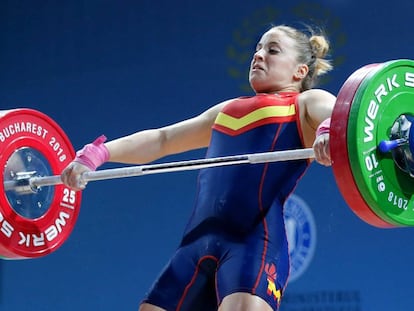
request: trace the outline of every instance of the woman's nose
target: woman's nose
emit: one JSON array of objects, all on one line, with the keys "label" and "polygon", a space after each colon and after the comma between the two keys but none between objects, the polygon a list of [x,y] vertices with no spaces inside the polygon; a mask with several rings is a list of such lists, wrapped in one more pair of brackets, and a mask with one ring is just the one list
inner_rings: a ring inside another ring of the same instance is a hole
[{"label": "woman's nose", "polygon": [[257,59],[263,59],[263,49],[261,49],[257,51],[254,53],[254,57],[255,61]]}]

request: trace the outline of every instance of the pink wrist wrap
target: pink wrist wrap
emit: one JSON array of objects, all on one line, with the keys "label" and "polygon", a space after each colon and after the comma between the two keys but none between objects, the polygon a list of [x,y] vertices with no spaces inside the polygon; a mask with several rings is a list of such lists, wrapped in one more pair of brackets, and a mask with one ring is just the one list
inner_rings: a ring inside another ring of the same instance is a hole
[{"label": "pink wrist wrap", "polygon": [[76,158],[73,160],[86,166],[90,169],[94,171],[101,165],[106,162],[109,158],[109,152],[104,143],[106,141],[106,137],[103,135],[99,136],[94,142],[86,145],[80,150],[76,154]]},{"label": "pink wrist wrap", "polygon": [[327,118],[322,122],[321,123],[318,127],[316,131],[316,137],[322,134],[329,133],[330,129],[330,126],[331,118]]}]

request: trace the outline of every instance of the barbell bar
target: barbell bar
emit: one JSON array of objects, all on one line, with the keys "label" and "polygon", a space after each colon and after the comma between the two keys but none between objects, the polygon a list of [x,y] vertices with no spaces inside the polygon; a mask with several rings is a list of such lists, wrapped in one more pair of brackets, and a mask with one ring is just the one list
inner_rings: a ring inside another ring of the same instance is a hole
[{"label": "barbell bar", "polygon": [[[287,150],[229,156],[179,161],[165,163],[142,165],[118,168],[107,169],[96,171],[89,171],[82,173],[80,181],[84,182],[140,176],[144,175],[193,170],[221,166],[241,164],[254,164],[294,160],[305,159],[309,159],[314,157],[314,152],[312,148],[304,148],[306,149]],[[62,183],[60,175],[48,176],[34,176],[36,171],[32,171],[13,181],[6,181],[4,184],[5,191],[14,191],[20,194],[36,193],[40,187],[57,185]]]}]

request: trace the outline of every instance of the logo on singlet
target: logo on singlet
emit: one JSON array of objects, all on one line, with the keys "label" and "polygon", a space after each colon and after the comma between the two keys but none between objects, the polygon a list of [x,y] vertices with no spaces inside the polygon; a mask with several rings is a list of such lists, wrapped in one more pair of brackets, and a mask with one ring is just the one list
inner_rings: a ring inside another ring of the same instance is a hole
[{"label": "logo on singlet", "polygon": [[286,202],[284,206],[284,212],[285,224],[289,246],[290,264],[290,272],[289,281],[292,282],[298,279],[307,269],[313,257],[316,245],[316,227],[311,210],[303,199],[296,195],[291,195]]},{"label": "logo on singlet", "polygon": [[276,278],[277,274],[276,267],[273,263],[266,263],[265,268],[265,272],[267,276],[268,287],[267,288],[267,293],[268,295],[273,297],[277,304],[278,305],[280,304],[281,296],[281,290],[276,288]]}]

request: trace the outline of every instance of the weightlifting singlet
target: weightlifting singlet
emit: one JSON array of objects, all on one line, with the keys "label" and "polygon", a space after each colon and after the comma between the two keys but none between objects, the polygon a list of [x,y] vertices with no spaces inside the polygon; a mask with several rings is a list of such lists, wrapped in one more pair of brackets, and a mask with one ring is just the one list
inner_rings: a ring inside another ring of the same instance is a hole
[{"label": "weightlifting singlet", "polygon": [[[202,169],[199,174],[195,205],[180,245],[152,288],[145,301],[169,310],[216,310],[224,296],[237,292],[247,292],[261,297],[277,311],[289,272],[289,256],[283,216],[283,205],[288,195],[292,192],[309,165],[309,160],[300,160],[260,164],[244,164]],[[268,94],[260,94],[250,97],[243,97],[232,100],[219,114],[212,129],[212,138],[206,157],[212,157],[303,148],[297,100],[298,93],[288,92],[274,95]]]}]

